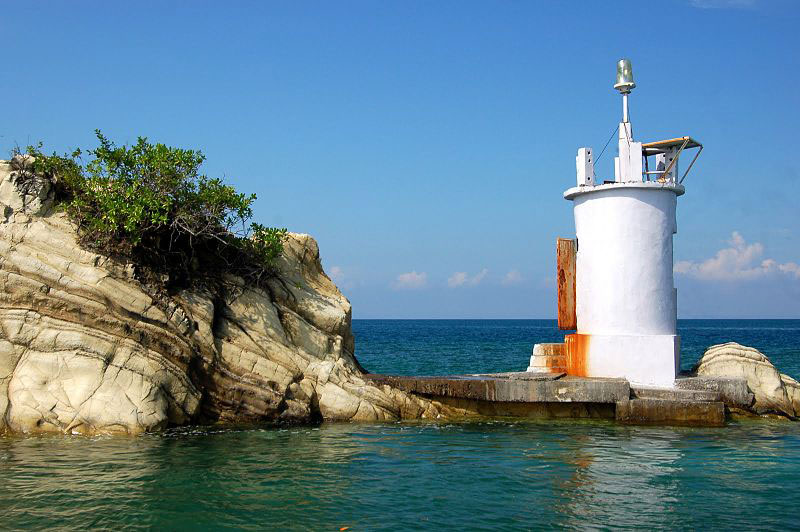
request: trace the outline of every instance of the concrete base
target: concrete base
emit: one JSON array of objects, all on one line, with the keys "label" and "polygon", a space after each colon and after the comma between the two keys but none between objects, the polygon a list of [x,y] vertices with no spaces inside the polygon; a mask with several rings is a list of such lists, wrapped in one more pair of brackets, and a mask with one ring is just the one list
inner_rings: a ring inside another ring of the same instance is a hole
[{"label": "concrete base", "polygon": [[548,343],[544,344],[535,344],[532,351],[532,354],[527,372],[538,373],[545,373],[566,372],[566,356],[564,343]]},{"label": "concrete base", "polygon": [[616,406],[616,421],[633,424],[659,424],[682,425],[722,426],[725,422],[725,407],[724,403],[717,401],[712,402],[682,401],[659,399],[630,399],[630,400],[618,402]]},{"label": "concrete base", "polygon": [[632,384],[666,387],[672,387],[679,367],[680,337],[676,335],[625,335],[575,334],[566,336],[567,373],[571,375],[579,375],[588,377],[625,378]]},{"label": "concrete base", "polygon": [[408,377],[402,376],[368,375],[364,376],[375,383],[386,384],[404,391],[430,396],[459,398],[498,402],[545,403],[571,402],[594,403],[613,403],[630,398],[630,385],[625,379],[594,379],[566,376],[562,373],[540,374],[521,372],[515,373],[457,376]]},{"label": "concrete base", "polygon": [[589,378],[568,376],[563,373],[520,372],[494,374],[432,377],[392,376],[368,374],[364,378],[378,385],[388,385],[410,393],[422,395],[449,406],[459,416],[501,416],[549,418],[611,418],[624,423],[645,424],[717,426],[725,423],[727,409],[745,409],[752,403],[753,395],[748,391],[746,379],[681,377],[671,387],[633,386],[623,379]]},{"label": "concrete base", "polygon": [[675,389],[683,391],[704,391],[711,392],[714,396],[714,400],[723,402],[730,408],[745,410],[749,410],[755,401],[755,397],[748,387],[747,382],[744,378],[730,377],[712,377],[680,376],[675,381]]},{"label": "concrete base", "polygon": [[511,418],[544,420],[559,419],[601,419],[611,421],[615,420],[616,412],[616,404],[606,403],[557,402],[513,402],[487,401],[449,397],[436,397],[436,401],[447,408],[450,413],[450,420],[455,416],[466,419],[475,417],[486,418]]}]

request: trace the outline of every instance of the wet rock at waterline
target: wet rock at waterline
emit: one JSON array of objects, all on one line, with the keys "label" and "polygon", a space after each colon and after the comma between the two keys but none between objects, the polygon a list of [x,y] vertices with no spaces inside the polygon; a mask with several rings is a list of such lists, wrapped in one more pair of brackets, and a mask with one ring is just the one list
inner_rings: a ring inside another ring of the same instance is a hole
[{"label": "wet rock at waterline", "polygon": [[800,384],[788,375],[781,374],[763,353],[754,348],[743,346],[734,342],[730,342],[709,347],[693,370],[698,376],[719,377],[740,377],[746,379],[748,387],[755,397],[751,410],[758,415],[773,414],[794,418],[800,414]]}]

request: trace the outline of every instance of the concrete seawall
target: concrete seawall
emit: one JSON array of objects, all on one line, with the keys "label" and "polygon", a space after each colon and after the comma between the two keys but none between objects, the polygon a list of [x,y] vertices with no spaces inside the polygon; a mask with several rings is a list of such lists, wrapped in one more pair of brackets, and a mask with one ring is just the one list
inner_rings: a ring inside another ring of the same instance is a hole
[{"label": "concrete seawall", "polygon": [[732,411],[746,410],[754,400],[744,379],[683,377],[677,380],[674,388],[656,388],[634,387],[625,379],[575,377],[560,373],[519,373],[445,376],[396,376],[369,374],[364,377],[378,385],[388,385],[406,392],[435,400],[463,411],[465,415],[505,416],[535,418],[597,418],[614,419],[621,423],[707,426],[723,426]]}]

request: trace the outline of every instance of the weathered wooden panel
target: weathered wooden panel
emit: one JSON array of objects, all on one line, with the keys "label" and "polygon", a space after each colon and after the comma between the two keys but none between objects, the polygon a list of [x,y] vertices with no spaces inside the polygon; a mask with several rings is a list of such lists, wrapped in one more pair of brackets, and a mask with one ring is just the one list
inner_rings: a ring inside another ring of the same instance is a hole
[{"label": "weathered wooden panel", "polygon": [[558,327],[563,330],[577,330],[576,305],[576,257],[577,249],[576,240],[557,238],[557,279],[558,301]]}]

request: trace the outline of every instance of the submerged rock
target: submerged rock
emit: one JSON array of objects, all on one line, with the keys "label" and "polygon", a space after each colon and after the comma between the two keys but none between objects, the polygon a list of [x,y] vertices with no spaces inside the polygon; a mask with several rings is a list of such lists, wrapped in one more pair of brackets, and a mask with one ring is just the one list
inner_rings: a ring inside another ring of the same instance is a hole
[{"label": "submerged rock", "polygon": [[748,387],[755,397],[751,410],[758,415],[773,414],[794,418],[800,415],[800,384],[789,376],[780,374],[766,356],[755,348],[743,346],[734,342],[710,346],[695,367],[693,371],[699,376],[740,377],[746,379]]},{"label": "submerged rock", "polygon": [[52,195],[47,181],[18,179],[24,170],[16,161],[0,163],[0,207],[6,215],[0,219],[0,430],[20,432],[142,432],[195,422],[308,422],[318,420],[378,420],[437,416],[446,407],[387,386],[378,386],[362,379],[363,371],[355,360],[350,304],[323,271],[316,242],[308,235],[290,234],[275,277],[263,289],[245,285],[241,279],[228,279],[238,286],[234,298],[195,290],[185,291],[158,305],[133,275],[134,267],[79,247],[75,228],[63,213],[51,209]]}]

